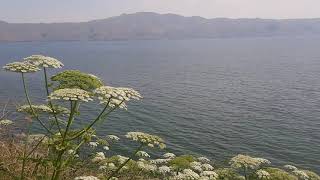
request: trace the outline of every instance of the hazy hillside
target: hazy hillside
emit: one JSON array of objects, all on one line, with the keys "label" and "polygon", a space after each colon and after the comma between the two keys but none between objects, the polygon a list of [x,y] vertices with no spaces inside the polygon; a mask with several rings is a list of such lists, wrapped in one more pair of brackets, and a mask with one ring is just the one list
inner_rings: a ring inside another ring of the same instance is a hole
[{"label": "hazy hillside", "polygon": [[229,19],[223,18],[211,19],[207,19],[199,17],[185,17],[172,14],[139,13],[133,14],[126,14],[119,16],[105,19],[79,23],[8,23],[0,20],[0,41],[39,41],[62,40],[115,40],[138,39],[170,39],[193,38],[212,38],[235,37],[251,37],[274,36],[291,36],[314,35],[320,35],[320,19],[281,20],[249,19]]}]

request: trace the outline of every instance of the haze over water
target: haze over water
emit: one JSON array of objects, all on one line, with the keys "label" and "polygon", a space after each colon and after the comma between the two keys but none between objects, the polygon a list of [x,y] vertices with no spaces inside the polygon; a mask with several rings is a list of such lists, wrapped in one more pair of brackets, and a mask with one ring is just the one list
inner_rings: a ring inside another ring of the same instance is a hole
[{"label": "haze over water", "polygon": [[[118,111],[103,124],[98,127],[100,135],[109,134],[124,134],[128,131],[140,130],[160,135],[167,141],[168,150],[182,154],[189,153],[208,156],[215,161],[219,162],[239,153],[247,153],[251,155],[266,158],[275,164],[290,164],[310,168],[320,173],[320,50],[320,38],[308,37],[310,38],[258,38],[195,40],[166,40],[99,42],[42,42],[0,43],[0,65],[34,54],[43,54],[61,59],[65,65],[65,69],[76,69],[94,74],[104,79],[106,84],[116,86],[129,86],[140,91],[144,98],[141,102],[129,102],[128,111]],[[4,101],[8,98],[23,100],[20,78],[17,74],[0,71],[0,99]],[[29,76],[28,80],[32,85],[33,98],[40,100],[44,92],[37,87],[41,73]],[[81,115],[89,119],[98,113],[97,106],[86,105],[87,111]],[[114,147],[124,149],[124,144]]]}]

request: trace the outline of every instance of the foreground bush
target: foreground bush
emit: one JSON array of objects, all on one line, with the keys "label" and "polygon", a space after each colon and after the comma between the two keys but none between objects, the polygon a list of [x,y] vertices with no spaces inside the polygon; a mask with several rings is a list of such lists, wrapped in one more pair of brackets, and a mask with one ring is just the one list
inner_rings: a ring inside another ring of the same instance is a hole
[{"label": "foreground bush", "polygon": [[[106,135],[102,137],[97,136],[95,126],[117,109],[127,110],[127,101],[143,99],[140,93],[132,88],[114,87],[104,84],[102,80],[94,75],[85,73],[75,70],[69,70],[58,73],[49,79],[47,72],[50,68],[62,68],[63,64],[57,59],[40,55],[34,55],[26,58],[22,61],[10,63],[4,66],[5,70],[17,73],[21,75],[23,89],[27,104],[16,107],[18,111],[26,116],[26,133],[11,139],[10,128],[15,125],[13,121],[6,119],[4,115],[0,121],[1,134],[0,179],[49,179],[53,180],[64,179],[86,180],[107,179],[157,179],[188,180],[223,179],[228,180],[247,179],[296,179],[307,180],[320,179],[318,175],[310,171],[302,170],[290,165],[285,166],[285,170],[270,167],[271,162],[266,159],[253,157],[239,154],[231,159],[228,167],[215,169],[214,165],[211,160],[205,157],[195,157],[191,155],[176,156],[172,153],[166,153],[161,157],[153,159],[145,150],[165,149],[165,143],[163,139],[155,135],[142,132],[128,132],[124,137],[135,142],[136,146],[129,157],[119,155],[109,156],[105,155],[113,145],[122,139],[115,135]],[[46,98],[42,104],[33,104],[28,92],[28,85],[26,77],[28,73],[33,73],[43,70],[43,82]],[[101,106],[101,110],[97,113],[97,117],[88,122],[85,126],[78,126],[81,118],[80,106],[88,102],[97,104]],[[43,130],[44,134],[33,134],[31,126],[35,123],[39,123]],[[89,146],[91,150],[92,158],[84,158]],[[74,127],[82,127],[80,130]]]}]

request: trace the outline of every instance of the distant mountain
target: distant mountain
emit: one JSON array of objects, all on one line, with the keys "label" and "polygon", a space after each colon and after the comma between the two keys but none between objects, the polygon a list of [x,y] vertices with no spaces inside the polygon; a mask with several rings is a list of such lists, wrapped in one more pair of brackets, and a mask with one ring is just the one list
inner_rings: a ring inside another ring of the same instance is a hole
[{"label": "distant mountain", "polygon": [[218,38],[241,37],[292,36],[320,35],[320,19],[301,19],[281,20],[259,19],[231,19],[223,18],[207,19],[200,17],[186,17],[173,14],[161,14],[145,12],[131,14],[125,14],[118,16],[104,19],[78,23],[8,23],[0,20],[0,41],[69,41],[109,40],[147,39],[175,39],[198,38]]}]

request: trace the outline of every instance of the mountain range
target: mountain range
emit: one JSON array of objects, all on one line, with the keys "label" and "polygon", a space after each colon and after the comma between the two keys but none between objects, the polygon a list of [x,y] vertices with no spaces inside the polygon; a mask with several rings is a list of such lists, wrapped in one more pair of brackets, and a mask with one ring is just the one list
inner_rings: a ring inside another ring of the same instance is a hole
[{"label": "mountain range", "polygon": [[222,38],[245,37],[263,37],[286,36],[316,36],[320,35],[320,19],[291,19],[283,20],[261,19],[236,19],[220,18],[208,19],[196,16],[190,17],[186,17],[174,14],[160,14],[149,12],[142,12],[131,14],[124,14],[117,16],[104,19],[85,22],[69,23],[9,23],[4,21],[0,21],[0,41],[14,42],[19,41],[96,41],[119,40],[144,39],[178,39],[201,38]]}]

